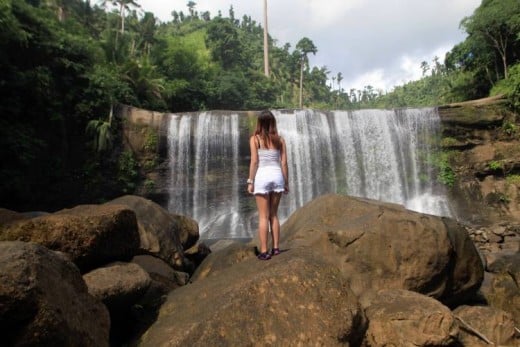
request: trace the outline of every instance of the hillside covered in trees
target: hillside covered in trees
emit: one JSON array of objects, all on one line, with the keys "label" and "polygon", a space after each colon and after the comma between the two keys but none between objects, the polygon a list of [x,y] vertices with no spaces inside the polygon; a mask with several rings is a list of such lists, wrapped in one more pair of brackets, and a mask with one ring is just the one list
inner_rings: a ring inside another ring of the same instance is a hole
[{"label": "hillside covered in trees", "polygon": [[[362,90],[342,90],[342,72],[332,76],[326,67],[309,66],[309,54],[320,54],[310,38],[302,37],[295,47],[277,42],[276,38],[269,37],[270,77],[264,76],[263,27],[248,16],[236,19],[232,6],[227,14],[214,14],[198,9],[195,1],[188,1],[186,8],[173,11],[169,22],[161,23],[149,12],[141,12],[138,0],[91,1],[73,0],[0,0],[0,92],[2,96],[0,126],[0,149],[2,164],[0,171],[0,206],[15,209],[50,209],[112,197],[132,190],[139,171],[130,153],[111,149],[118,141],[118,124],[112,117],[114,106],[125,104],[152,110],[175,112],[221,109],[243,110],[269,108],[296,108],[300,106],[300,92],[304,107],[323,109],[347,109],[431,106],[474,99],[498,93],[507,95],[515,108],[520,105],[520,3],[515,0],[484,0],[471,17],[461,19],[461,26],[468,34],[466,40],[453,47],[443,60],[436,56],[431,63],[423,62],[423,78],[395,88],[392,92],[383,93],[368,85]],[[329,86],[330,79],[335,80],[336,88]]]}]

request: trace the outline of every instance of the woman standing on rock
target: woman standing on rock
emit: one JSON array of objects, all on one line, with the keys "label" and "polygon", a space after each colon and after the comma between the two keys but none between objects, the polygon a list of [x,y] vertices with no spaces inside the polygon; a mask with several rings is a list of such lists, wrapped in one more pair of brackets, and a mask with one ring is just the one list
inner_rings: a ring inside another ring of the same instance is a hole
[{"label": "woman standing on rock", "polygon": [[[257,125],[254,135],[250,137],[250,147],[251,157],[249,175],[247,182],[248,186],[247,191],[255,196],[259,217],[259,227],[258,231],[260,243],[260,253],[257,259],[264,260],[271,259],[271,255],[278,255],[280,252],[279,246],[280,226],[278,215],[278,209],[282,193],[288,193],[288,172],[286,146],[284,140],[278,134],[275,117],[270,111],[266,110],[261,112],[257,120]],[[272,238],[272,248],[269,255],[267,245],[268,233],[270,227]]]}]

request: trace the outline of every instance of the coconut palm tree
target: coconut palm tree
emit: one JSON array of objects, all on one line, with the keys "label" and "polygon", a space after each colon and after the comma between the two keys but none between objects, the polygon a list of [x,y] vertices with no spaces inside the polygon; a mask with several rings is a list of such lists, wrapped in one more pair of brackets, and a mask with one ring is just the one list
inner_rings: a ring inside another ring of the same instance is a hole
[{"label": "coconut palm tree", "polygon": [[138,8],[142,7],[135,1],[133,0],[101,0],[100,2],[101,6],[106,8],[107,7],[107,3],[111,3],[114,6],[118,7],[119,14],[121,18],[121,33],[124,33],[125,27],[125,23],[126,11],[130,10],[131,7]]},{"label": "coconut palm tree", "polygon": [[299,108],[302,108],[303,102],[303,76],[304,68],[308,63],[308,54],[310,53],[317,54],[317,49],[313,42],[308,38],[304,37],[297,43],[296,48],[300,55],[300,85],[299,104]]}]

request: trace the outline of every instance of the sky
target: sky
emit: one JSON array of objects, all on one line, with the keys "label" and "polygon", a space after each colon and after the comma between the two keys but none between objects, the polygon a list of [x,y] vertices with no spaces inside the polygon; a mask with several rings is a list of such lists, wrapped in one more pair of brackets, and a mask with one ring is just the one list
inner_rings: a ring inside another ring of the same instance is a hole
[{"label": "sky", "polygon": [[[391,91],[393,87],[422,77],[421,62],[426,61],[431,65],[435,56],[443,63],[446,52],[466,38],[466,33],[459,27],[463,17],[471,16],[482,0],[276,0],[267,0],[269,35],[276,40],[277,47],[283,47],[285,43],[290,43],[292,52],[300,38],[309,37],[317,48],[316,55],[309,54],[310,66],[325,67],[330,71],[329,82],[335,90],[339,86],[332,80],[340,71],[342,75],[341,88],[348,92],[351,88],[360,90],[369,85],[376,89],[385,92]],[[241,19],[243,15],[248,15],[263,26],[264,0],[192,0],[196,3],[195,10],[201,13],[209,10],[212,18],[218,15],[219,9],[224,17],[229,17],[229,10],[232,5],[237,19]],[[187,0],[137,0],[143,11],[153,12],[160,21],[167,22],[172,20],[172,10],[188,13]]]}]

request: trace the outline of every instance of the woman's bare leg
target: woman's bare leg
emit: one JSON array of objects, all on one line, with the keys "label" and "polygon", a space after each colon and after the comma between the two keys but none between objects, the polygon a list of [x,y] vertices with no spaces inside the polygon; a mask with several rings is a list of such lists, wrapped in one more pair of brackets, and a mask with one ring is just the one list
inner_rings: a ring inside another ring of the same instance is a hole
[{"label": "woman's bare leg", "polygon": [[275,192],[269,194],[269,223],[271,228],[272,238],[272,248],[279,248],[280,225],[278,215],[278,209],[282,194],[283,193],[273,193]]},{"label": "woman's bare leg", "polygon": [[259,215],[259,221],[258,232],[260,244],[260,252],[263,253],[267,252],[267,245],[269,222],[269,195],[264,195],[257,194],[255,197]]}]

